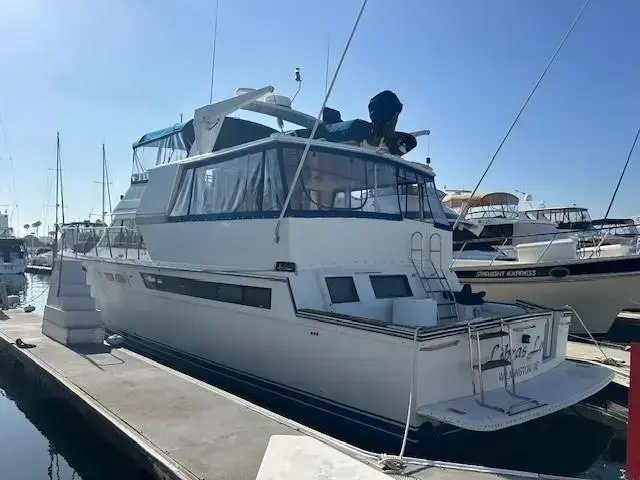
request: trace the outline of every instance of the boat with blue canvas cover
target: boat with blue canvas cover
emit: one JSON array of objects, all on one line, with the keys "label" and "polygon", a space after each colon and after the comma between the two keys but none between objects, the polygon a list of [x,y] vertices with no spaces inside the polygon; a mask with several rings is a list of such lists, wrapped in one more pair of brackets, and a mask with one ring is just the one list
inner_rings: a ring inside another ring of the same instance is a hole
[{"label": "boat with blue canvas cover", "polygon": [[[94,250],[79,254],[107,328],[129,340],[209,368],[246,383],[284,396],[307,409],[328,412],[355,428],[401,437],[407,425],[410,440],[451,430],[496,431],[543,417],[589,397],[609,383],[612,374],[604,367],[566,360],[567,335],[572,312],[490,301],[484,294],[462,286],[449,267],[452,257],[451,226],[442,206],[431,167],[404,160],[403,155],[418,144],[414,135],[395,131],[402,105],[393,93],[385,90],[369,103],[371,120],[342,121],[339,111],[327,109],[313,136],[315,118],[292,108],[291,100],[266,87],[259,89],[240,89],[235,96],[197,109],[191,122],[143,137],[134,146],[134,169],[131,186],[113,213],[113,222]],[[233,116],[248,112],[262,116],[263,123]],[[154,162],[144,166],[143,154]],[[285,131],[284,121],[295,126]]]}]

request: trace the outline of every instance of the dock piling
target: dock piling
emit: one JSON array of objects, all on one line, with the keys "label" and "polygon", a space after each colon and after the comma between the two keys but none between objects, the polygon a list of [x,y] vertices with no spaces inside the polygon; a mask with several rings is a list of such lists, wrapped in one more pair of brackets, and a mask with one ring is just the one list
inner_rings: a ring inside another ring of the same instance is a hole
[{"label": "dock piling", "polygon": [[630,384],[628,394],[628,415],[627,434],[626,471],[628,480],[640,480],[640,365],[640,343],[633,343],[631,349]]}]

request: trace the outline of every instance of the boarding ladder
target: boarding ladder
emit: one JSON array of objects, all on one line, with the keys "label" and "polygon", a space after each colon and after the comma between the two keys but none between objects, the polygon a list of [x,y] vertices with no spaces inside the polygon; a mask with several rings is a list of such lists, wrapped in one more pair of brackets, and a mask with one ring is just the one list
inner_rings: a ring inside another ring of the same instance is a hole
[{"label": "boarding ladder", "polygon": [[[411,242],[410,257],[416,273],[426,294],[438,303],[438,321],[455,321],[459,320],[458,309],[453,292],[447,277],[442,268],[442,242],[440,234],[436,233],[431,234],[429,238],[429,252],[428,256],[429,264],[433,272],[428,276],[424,268],[424,248],[423,241],[424,237],[422,232],[416,231],[411,234]],[[430,284],[433,279],[439,282],[440,290],[434,290]],[[437,267],[433,259],[433,254],[438,254],[439,260]],[[442,299],[438,299],[435,295],[441,291]]]},{"label": "boarding ladder", "polygon": [[[511,353],[507,351],[513,344],[511,326],[500,319],[499,330],[487,331],[485,326],[482,333],[470,323],[467,324],[468,333],[472,388],[474,399],[480,406],[504,413],[509,416],[521,413],[541,407],[545,405],[537,400],[526,396],[516,394],[515,370]],[[484,380],[483,376],[486,371],[503,368],[504,389],[509,395],[518,401],[506,408],[488,403],[485,399]],[[500,358],[483,361],[482,341],[493,338],[499,338],[502,353]],[[505,336],[509,340],[505,346]],[[507,377],[510,372],[510,383]]]}]

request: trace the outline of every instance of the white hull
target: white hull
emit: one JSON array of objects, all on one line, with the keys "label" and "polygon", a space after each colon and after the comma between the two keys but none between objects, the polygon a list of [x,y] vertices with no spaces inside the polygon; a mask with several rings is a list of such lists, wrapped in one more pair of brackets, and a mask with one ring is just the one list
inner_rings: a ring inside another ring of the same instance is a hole
[{"label": "white hull", "polygon": [[[335,406],[369,418],[378,425],[385,422],[394,429],[401,428],[407,416],[407,400],[411,389],[414,348],[413,340],[332,323],[326,323],[296,314],[286,276],[268,279],[234,274],[209,273],[145,266],[131,262],[94,260],[86,261],[89,282],[107,327],[120,332],[133,334],[187,354],[207,360],[228,369]],[[570,405],[596,392],[609,382],[607,375],[597,369],[589,372],[585,383],[537,409],[512,415],[497,414],[488,408],[478,408],[473,396],[469,358],[469,338],[466,327],[457,327],[432,338],[418,342],[417,365],[414,393],[415,409],[411,417],[412,433],[423,424],[434,424],[434,419],[473,430],[496,430],[537,418]],[[272,288],[272,309],[259,309],[148,289],[142,279],[141,272],[179,276],[213,282],[232,282]],[[567,323],[553,328],[557,337],[550,357],[543,359],[542,348],[513,361],[516,384],[528,382],[543,396],[545,390],[552,390],[553,376],[544,374],[572,363],[564,360],[568,327]],[[510,374],[500,368],[483,373],[484,390],[500,397],[503,404],[519,403],[504,392],[504,381]],[[528,349],[533,349],[545,335],[545,322],[551,321],[551,313],[545,313],[536,318],[530,315],[515,323],[517,332],[525,328],[533,340]],[[466,398],[469,405],[476,405],[466,417],[454,419],[446,407],[448,401]],[[499,356],[499,341],[494,338],[483,341],[483,360]]]}]

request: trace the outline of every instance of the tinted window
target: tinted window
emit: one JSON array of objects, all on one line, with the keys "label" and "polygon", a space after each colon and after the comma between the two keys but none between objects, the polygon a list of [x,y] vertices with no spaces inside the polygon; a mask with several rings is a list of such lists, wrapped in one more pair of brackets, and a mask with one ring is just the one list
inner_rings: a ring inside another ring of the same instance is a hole
[{"label": "tinted window", "polygon": [[326,282],[332,303],[341,303],[358,302],[359,299],[355,285],[352,277],[327,277]]},{"label": "tinted window", "polygon": [[187,278],[141,273],[144,284],[149,289],[164,291],[177,294],[229,303],[239,304],[254,307],[271,309],[271,289],[265,288],[215,282],[210,282]]},{"label": "tinted window", "polygon": [[376,298],[385,298],[408,297],[413,295],[406,275],[382,275],[378,276],[370,276],[372,286]]}]

